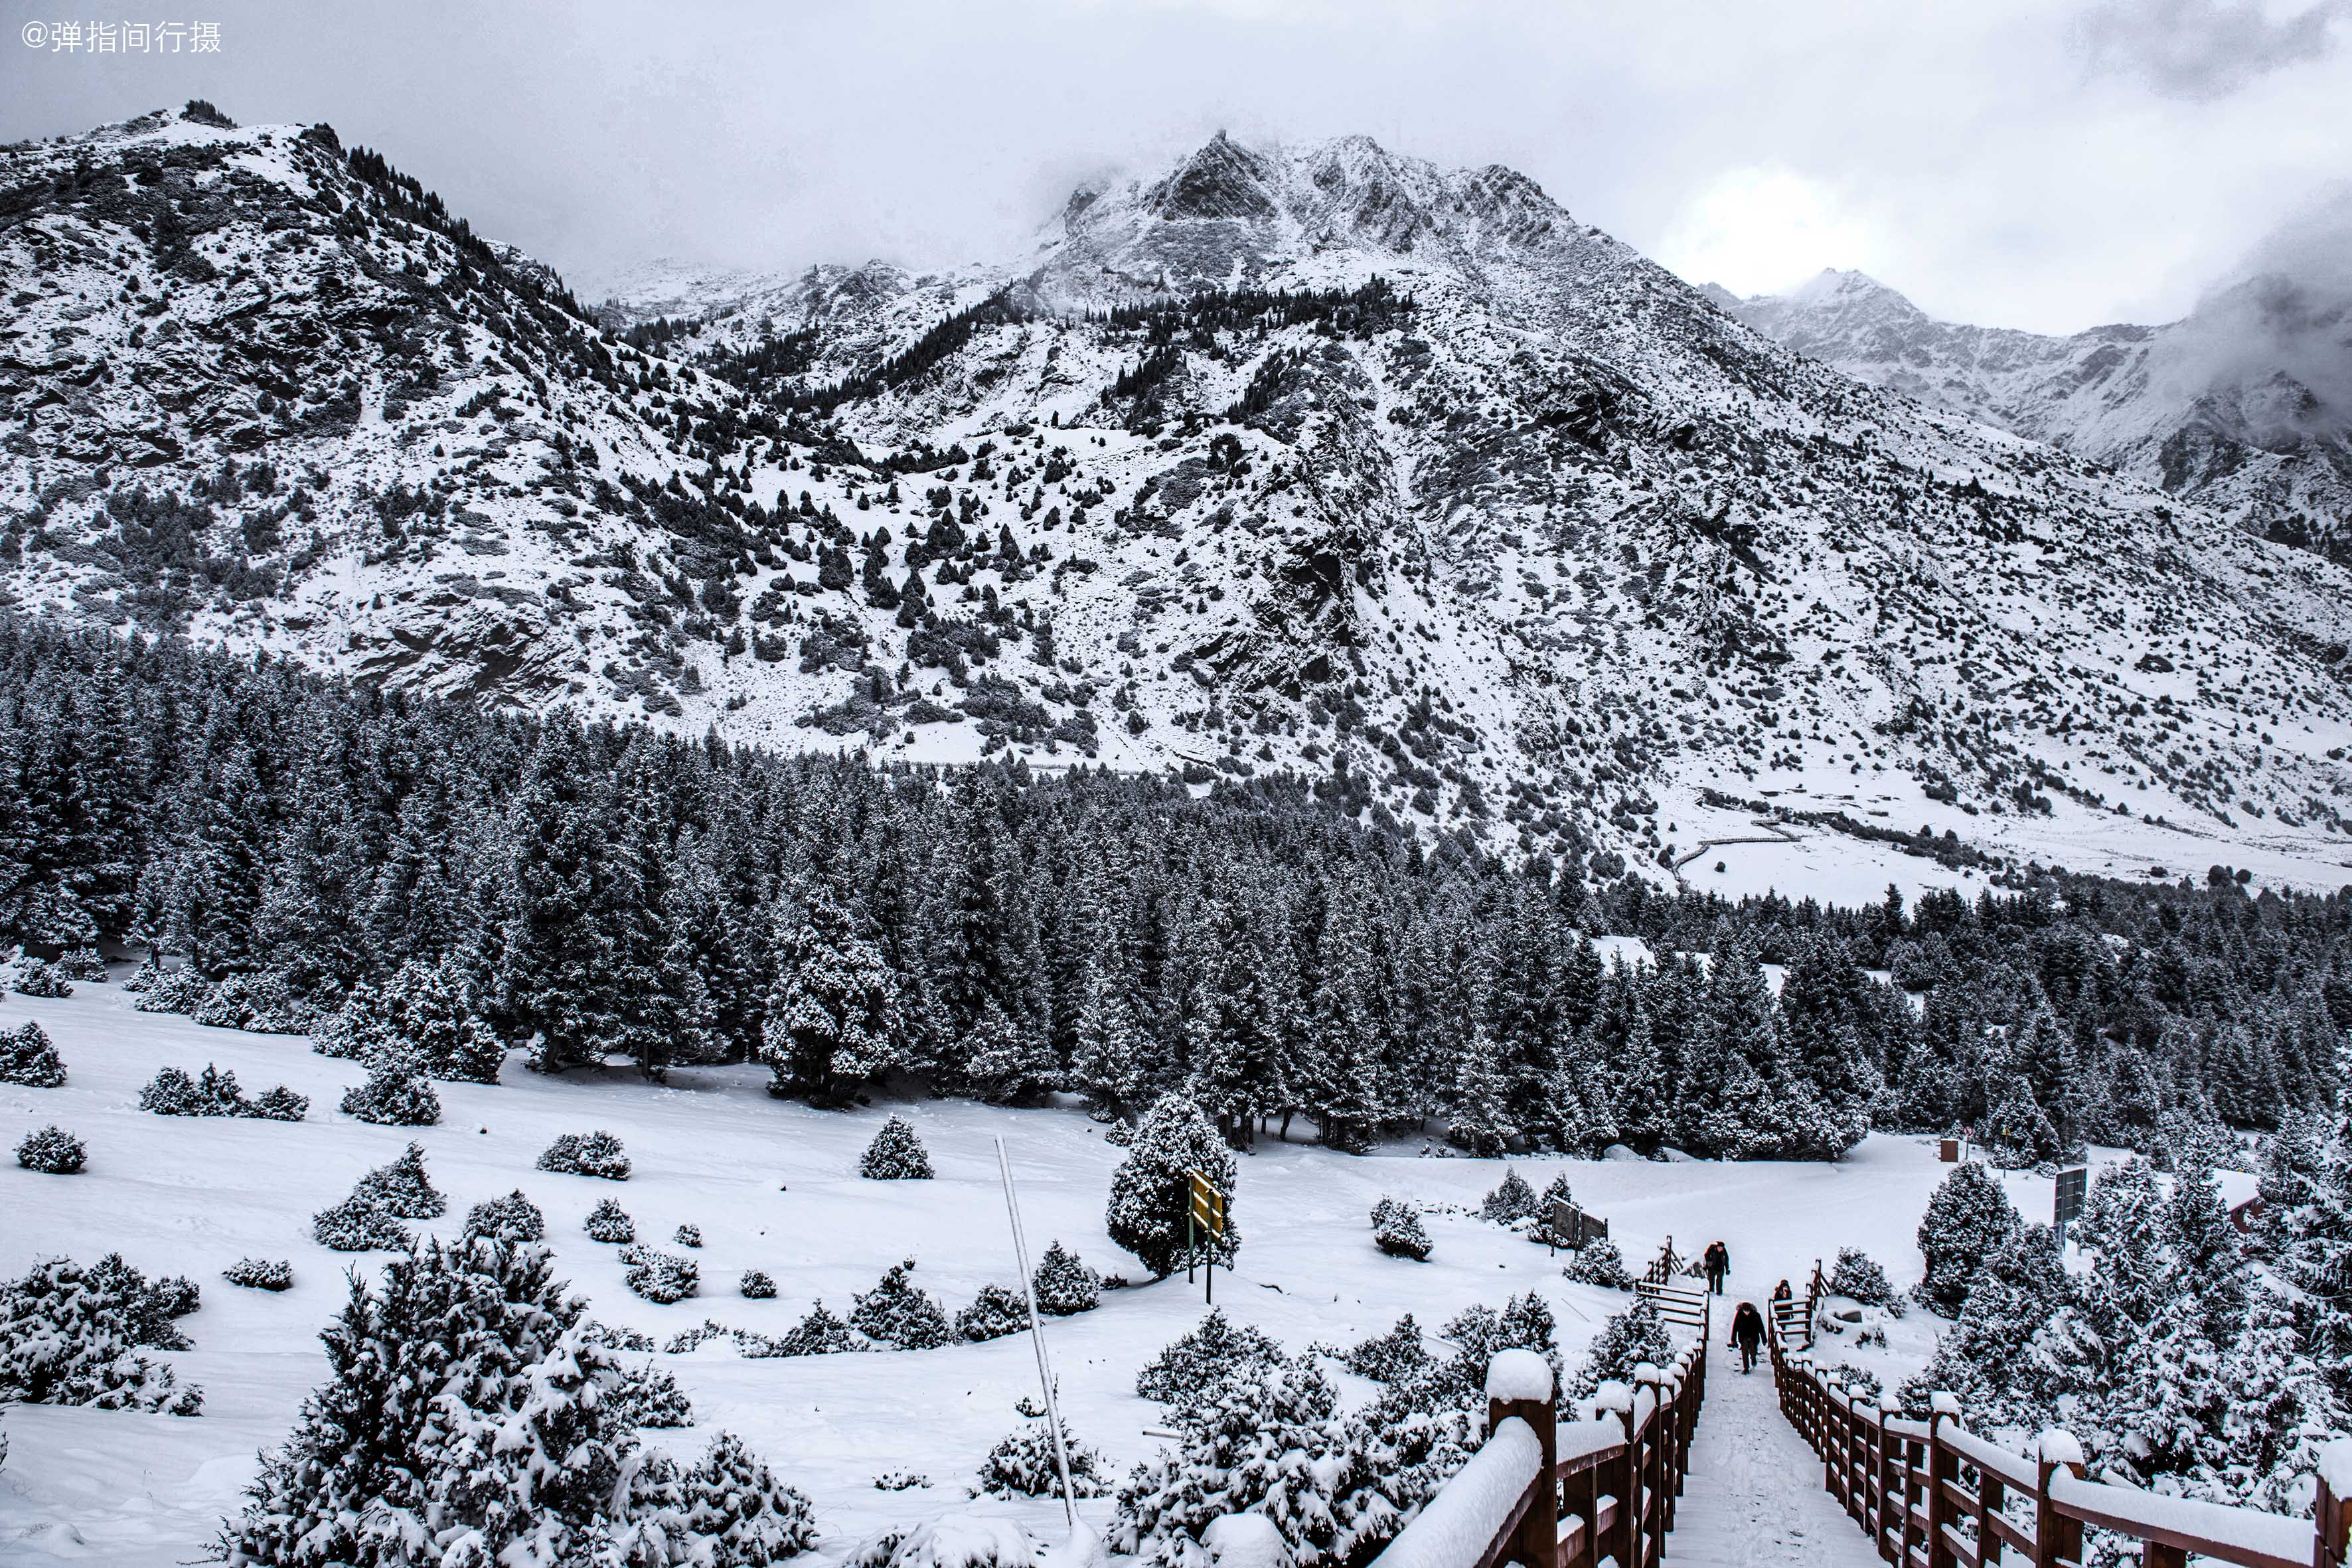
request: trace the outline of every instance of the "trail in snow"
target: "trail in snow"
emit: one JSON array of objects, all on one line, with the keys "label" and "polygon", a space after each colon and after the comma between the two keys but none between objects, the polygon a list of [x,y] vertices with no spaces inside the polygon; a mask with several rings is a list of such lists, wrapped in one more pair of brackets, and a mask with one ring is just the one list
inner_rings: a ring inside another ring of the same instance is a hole
[{"label": "trail in snow", "polygon": [[[1730,1308],[1743,1298],[1736,1291],[1722,1298],[1709,1364],[1706,1393],[1693,1444],[1691,1466],[1673,1531],[1665,1541],[1665,1560],[1680,1568],[1877,1568],[1881,1560],[1867,1538],[1823,1489],[1822,1464],[1780,1413],[1768,1362],[1760,1355],[1755,1373],[1742,1374],[1737,1352],[1723,1343]],[[1764,1300],[1762,1290],[1745,1299]]]}]

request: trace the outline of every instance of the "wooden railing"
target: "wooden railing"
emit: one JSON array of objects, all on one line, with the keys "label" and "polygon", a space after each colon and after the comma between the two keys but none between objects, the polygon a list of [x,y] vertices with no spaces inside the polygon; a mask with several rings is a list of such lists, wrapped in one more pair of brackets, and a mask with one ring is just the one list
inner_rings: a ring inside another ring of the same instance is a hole
[{"label": "wooden railing", "polygon": [[2079,1443],[2062,1430],[2041,1434],[2033,1458],[2014,1454],[1962,1427],[1955,1397],[1937,1393],[1928,1421],[1904,1418],[1890,1396],[1874,1400],[1830,1383],[1802,1352],[1787,1350],[1774,1338],[1772,1366],[1782,1412],[1824,1463],[1824,1486],[1871,1539],[1884,1560],[1901,1568],[2001,1568],[2006,1562],[2060,1568],[2081,1562],[2086,1525],[2143,1542],[2143,1568],[2184,1568],[2189,1554],[2250,1568],[2343,1568],[2352,1521],[2352,1498],[2337,1497],[2329,1479],[2352,1474],[2352,1439],[2331,1443],[2320,1467],[2315,1521],[2156,1494],[2086,1479]]},{"label": "wooden railing", "polygon": [[1800,1341],[1803,1349],[1810,1350],[1814,1346],[1816,1315],[1821,1300],[1827,1290],[1820,1261],[1816,1259],[1804,1297],[1792,1299],[1776,1299],[1770,1305],[1770,1336],[1776,1345]]},{"label": "wooden railing", "polygon": [[1496,1356],[1488,1370],[1489,1436],[1486,1443],[1374,1561],[1373,1568],[1495,1568],[1512,1563],[1527,1568],[1592,1568],[1608,1559],[1623,1568],[1657,1568],[1688,1468],[1691,1442],[1705,1388],[1707,1345],[1703,1336],[1664,1371],[1644,1363],[1632,1384],[1604,1383],[1596,1396],[1594,1418],[1564,1424],[1556,1421],[1551,1369],[1534,1352],[1510,1351]]},{"label": "wooden railing", "polygon": [[1668,1323],[1693,1331],[1703,1343],[1711,1331],[1711,1298],[1705,1289],[1654,1282],[1646,1279],[1635,1286],[1639,1298],[1649,1302],[1661,1318]]}]

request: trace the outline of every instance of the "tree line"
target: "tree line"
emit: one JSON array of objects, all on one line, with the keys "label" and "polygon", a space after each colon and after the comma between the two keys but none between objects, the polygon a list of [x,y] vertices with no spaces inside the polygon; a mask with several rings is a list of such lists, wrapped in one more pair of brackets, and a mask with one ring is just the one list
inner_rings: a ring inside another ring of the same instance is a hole
[{"label": "tree line", "polygon": [[[558,713],[530,716],[352,686],[273,662],[7,618],[0,638],[0,938],[51,952],[116,942],[177,955],[211,981],[267,979],[311,1016],[428,983],[549,1072],[624,1057],[650,1076],[692,1063],[765,1060],[780,1091],[837,1103],[885,1074],[913,1074],[939,1092],[1018,1103],[1066,1089],[1125,1120],[1181,1089],[1234,1141],[1298,1124],[1342,1149],[1425,1127],[1474,1152],[1679,1148],[1706,1156],[1835,1158],[1873,1126],[1924,1131],[1968,1123],[2020,1163],[2061,1155],[2087,1139],[2160,1151],[2333,1101],[2331,1056],[2352,1017],[2346,897],[2252,895],[2231,879],[2150,889],[2048,872],[1969,901],[1948,891],[1853,907],[1662,892],[1579,861],[1504,861],[1463,835],[1419,840],[1346,816],[1336,782],[1274,775],[1195,793],[1179,779],[998,763],[942,770],[761,751]],[[1656,963],[1605,962],[1591,932],[1642,937]]]}]

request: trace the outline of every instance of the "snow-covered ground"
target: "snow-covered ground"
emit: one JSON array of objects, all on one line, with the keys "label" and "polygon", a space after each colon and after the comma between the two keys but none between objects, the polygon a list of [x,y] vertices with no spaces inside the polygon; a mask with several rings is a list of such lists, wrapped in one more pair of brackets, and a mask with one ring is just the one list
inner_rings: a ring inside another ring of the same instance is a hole
[{"label": "snow-covered ground", "polygon": [[[467,1205],[520,1187],[544,1209],[562,1268],[604,1320],[667,1337],[703,1321],[781,1334],[819,1297],[842,1312],[897,1259],[918,1257],[917,1280],[955,1310],[988,1281],[1014,1282],[992,1139],[1011,1146],[1033,1249],[1058,1237],[1104,1272],[1141,1273],[1103,1232],[1104,1198],[1121,1153],[1078,1111],[1005,1111],[950,1100],[898,1104],[930,1148],[938,1181],[868,1183],[853,1172],[886,1107],[831,1115],[769,1098],[755,1068],[682,1071],[669,1086],[540,1079],[510,1062],[501,1087],[441,1085],[445,1121],[425,1130],[367,1126],[333,1109],[360,1069],[311,1054],[304,1038],[240,1034],[134,1011],[117,985],[83,984],[64,1002],[0,997],[0,1026],[37,1018],[58,1046],[71,1077],[58,1090],[0,1087],[0,1141],[54,1121],[86,1140],[89,1171],[68,1178],[0,1167],[0,1271],[14,1277],[40,1257],[120,1252],[147,1273],[184,1273],[203,1285],[204,1308],[182,1322],[196,1348],[164,1356],[206,1390],[206,1414],[195,1420],[31,1405],[5,1413],[14,1449],[0,1474],[0,1561],[165,1565],[192,1560],[325,1369],[316,1334],[345,1299],[344,1268],[381,1265],[313,1244],[309,1218],[415,1138],[452,1214],[423,1228],[454,1236]],[[1297,1351],[1315,1339],[1347,1345],[1411,1311],[1432,1331],[1465,1305],[1538,1289],[1554,1308],[1569,1362],[1624,1297],[1566,1282],[1544,1249],[1472,1216],[1503,1163],[1417,1156],[1418,1143],[1364,1159],[1269,1142],[1244,1160],[1234,1215],[1244,1238],[1237,1271],[1216,1280],[1217,1301]],[[736,1431],[814,1500],[826,1555],[835,1558],[875,1531],[968,1508],[1013,1512],[1043,1532],[1057,1519],[1054,1503],[971,1503],[964,1491],[987,1448],[1021,1421],[1013,1404],[1035,1386],[1031,1347],[1019,1336],[982,1345],[866,1355],[745,1361],[723,1342],[663,1361],[692,1396],[697,1427],[648,1439],[692,1452],[721,1426]],[[1670,1236],[1684,1252],[1725,1239],[1737,1282],[1757,1295],[1858,1244],[1906,1286],[1920,1270],[1911,1235],[1943,1168],[1926,1142],[1874,1136],[1841,1165],[1516,1162],[1539,1189],[1559,1168],[1637,1267]],[[1100,1310],[1048,1329],[1069,1420],[1120,1472],[1155,1448],[1161,1411],[1131,1392],[1137,1367],[1202,1315],[1201,1289],[1179,1278],[1106,1295]],[[581,1220],[604,1196],[617,1199],[656,1247],[685,1221],[701,1226],[702,1296],[670,1307],[648,1304],[623,1288],[616,1249],[587,1239]],[[161,1118],[136,1109],[137,1089],[162,1066],[233,1069],[249,1095],[281,1081],[312,1097],[306,1122]],[[624,1139],[635,1173],[621,1184],[535,1171],[532,1162],[556,1134],[604,1128]],[[1375,1252],[1366,1216],[1382,1194],[1474,1211],[1429,1215],[1434,1258],[1417,1265]],[[218,1272],[244,1256],[292,1259],[296,1286],[276,1296],[227,1285]],[[736,1277],[754,1266],[776,1276],[778,1300],[741,1300]],[[2050,1183],[2009,1178],[2025,1214],[2047,1215]],[[927,1475],[928,1489],[885,1493],[873,1479],[894,1468]]]}]

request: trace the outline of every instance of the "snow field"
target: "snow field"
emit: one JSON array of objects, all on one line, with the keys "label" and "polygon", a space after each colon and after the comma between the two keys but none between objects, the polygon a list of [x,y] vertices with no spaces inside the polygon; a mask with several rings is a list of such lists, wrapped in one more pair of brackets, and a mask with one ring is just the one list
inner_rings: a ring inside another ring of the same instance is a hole
[{"label": "snow field", "polygon": [[[443,1083],[444,1122],[423,1129],[368,1126],[332,1109],[362,1069],[311,1053],[304,1037],[247,1035],[136,1011],[118,986],[81,984],[70,1000],[0,999],[0,1026],[37,1019],[55,1041],[71,1078],[58,1090],[0,1086],[0,1139],[55,1121],[88,1142],[89,1171],[68,1178],[0,1167],[0,1270],[11,1277],[55,1253],[89,1262],[113,1249],[150,1274],[185,1273],[203,1288],[204,1308],[181,1322],[197,1348],[162,1355],[206,1391],[206,1414],[194,1420],[23,1405],[5,1414],[14,1449],[0,1475],[0,1561],[164,1566],[194,1558],[326,1368],[316,1336],[344,1300],[346,1268],[376,1273],[386,1255],[337,1255],[310,1241],[310,1217],[415,1140],[451,1212],[415,1229],[454,1237],[470,1204],[520,1188],[545,1211],[559,1269],[603,1321],[667,1339],[705,1321],[781,1335],[819,1298],[839,1313],[902,1257],[920,1259],[914,1279],[954,1312],[987,1283],[1017,1284],[991,1141],[1007,1139],[1034,1254],[1056,1237],[1105,1274],[1141,1275],[1102,1228],[1110,1176],[1122,1155],[1081,1112],[918,1100],[829,1114],[767,1097],[763,1068],[688,1069],[658,1087],[624,1074],[551,1081],[509,1064],[500,1088]],[[1555,1310],[1567,1364],[1628,1296],[1566,1282],[1546,1249],[1474,1216],[1503,1161],[1416,1158],[1418,1142],[1360,1159],[1264,1138],[1242,1167],[1233,1215],[1244,1238],[1237,1270],[1216,1279],[1217,1303],[1298,1352],[1314,1340],[1345,1347],[1411,1312],[1432,1333],[1463,1307],[1537,1289]],[[721,1426],[734,1431],[815,1504],[824,1557],[835,1561],[874,1532],[968,1510],[1015,1518],[1044,1538],[1059,1535],[1057,1502],[968,1500],[965,1487],[1036,1383],[1032,1348],[1020,1336],[927,1352],[747,1361],[724,1339],[660,1361],[693,1399],[695,1427],[646,1433],[647,1441],[689,1458]],[[1638,1268],[1670,1234],[1685,1253],[1724,1238],[1738,1281],[1757,1298],[1848,1244],[1865,1247],[1905,1286],[1920,1271],[1910,1235],[1943,1168],[1925,1142],[1873,1136],[1842,1165],[1514,1162],[1539,1190],[1558,1167]],[[1047,1326],[1066,1419],[1120,1474],[1159,1447],[1165,1412],[1131,1392],[1141,1363],[1200,1320],[1202,1291],[1180,1277],[1106,1295],[1099,1310]],[[618,1248],[589,1240],[582,1219],[603,1198],[615,1199],[657,1247],[683,1222],[700,1226],[702,1294],[672,1306],[647,1303],[624,1288]],[[282,1081],[312,1100],[303,1123],[155,1117],[136,1109],[137,1089],[161,1067],[234,1070],[249,1094]],[[860,1180],[856,1158],[891,1110],[917,1127],[940,1176],[927,1183]],[[625,1184],[537,1171],[533,1162],[558,1134],[602,1129],[622,1139],[635,1169]],[[1383,1194],[1427,1206],[1433,1257],[1421,1265],[1376,1252],[1367,1216]],[[245,1256],[291,1259],[296,1284],[281,1295],[231,1287],[219,1271]],[[2011,1189],[2029,1217],[2048,1213],[2050,1184],[2024,1177]],[[755,1266],[776,1278],[775,1300],[740,1299],[736,1278]],[[925,1475],[929,1487],[885,1493],[872,1482],[888,1469]],[[1098,1529],[1115,1506],[1106,1498],[1080,1505]],[[1373,1386],[1339,1373],[1352,1399]]]}]

